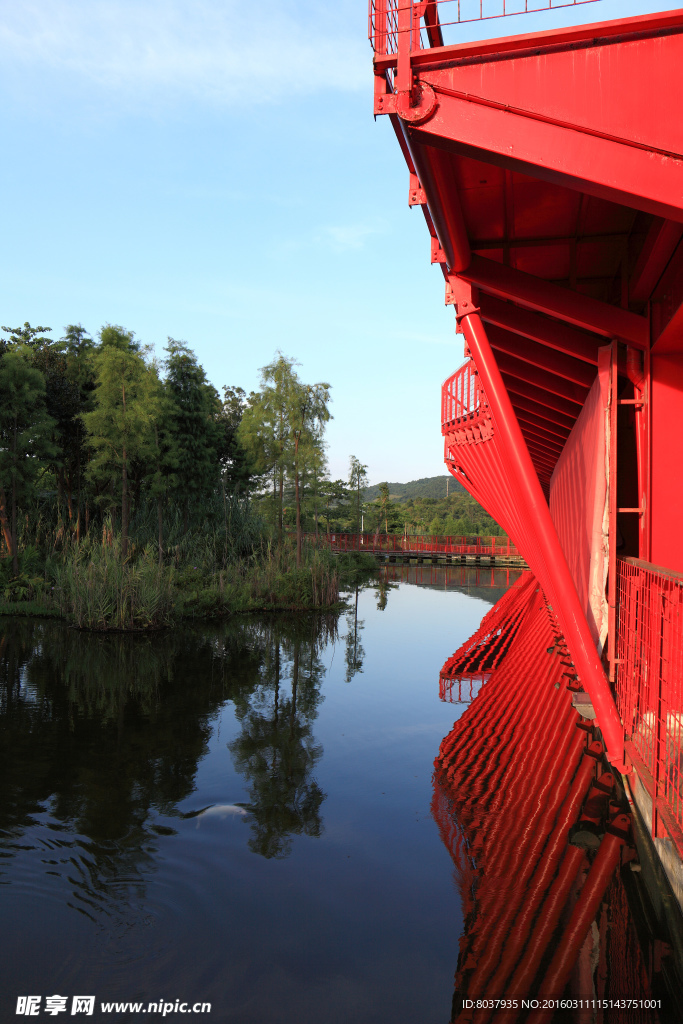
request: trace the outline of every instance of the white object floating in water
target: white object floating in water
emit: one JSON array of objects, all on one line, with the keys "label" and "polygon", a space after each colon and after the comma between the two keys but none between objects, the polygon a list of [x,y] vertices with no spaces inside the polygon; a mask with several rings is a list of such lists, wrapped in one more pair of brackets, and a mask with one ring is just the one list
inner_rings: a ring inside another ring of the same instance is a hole
[{"label": "white object floating in water", "polygon": [[234,804],[225,804],[221,805],[215,805],[200,812],[197,816],[197,828],[199,828],[201,819],[212,817],[223,819],[227,817],[234,816],[243,817],[247,815],[247,811],[241,806]]}]

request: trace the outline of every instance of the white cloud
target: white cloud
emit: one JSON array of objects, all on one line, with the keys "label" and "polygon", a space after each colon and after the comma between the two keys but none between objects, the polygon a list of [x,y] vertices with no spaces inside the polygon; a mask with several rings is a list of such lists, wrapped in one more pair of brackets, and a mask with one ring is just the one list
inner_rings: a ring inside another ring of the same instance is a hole
[{"label": "white cloud", "polygon": [[62,86],[66,84],[144,102],[161,97],[197,99],[214,103],[235,105],[238,112],[252,104],[325,89],[350,90],[367,87],[370,80],[370,51],[363,34],[361,19],[351,18],[348,4],[299,5],[290,0],[153,0],[25,0],[0,6],[0,64],[15,84],[20,73],[24,91],[43,91],[56,72]]}]

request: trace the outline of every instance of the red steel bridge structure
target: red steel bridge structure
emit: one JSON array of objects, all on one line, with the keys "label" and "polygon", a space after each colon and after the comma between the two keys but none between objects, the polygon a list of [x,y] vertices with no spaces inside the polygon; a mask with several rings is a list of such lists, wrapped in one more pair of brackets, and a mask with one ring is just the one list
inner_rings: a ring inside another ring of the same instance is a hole
[{"label": "red steel bridge structure", "polygon": [[336,553],[355,551],[371,554],[391,560],[402,559],[427,559],[451,561],[479,561],[483,559],[492,564],[524,564],[520,553],[508,537],[409,535],[370,533],[329,533],[316,536],[312,534],[306,535],[307,542],[315,546],[326,547]]},{"label": "red steel bridge structure", "polygon": [[619,773],[643,814],[679,899],[683,900],[683,471],[683,125],[678,102],[683,82],[683,9],[471,42],[458,40],[462,22],[509,17],[523,31],[525,11],[574,6],[599,19],[600,0],[481,0],[370,0],[369,33],[374,52],[374,114],[390,119],[408,174],[408,205],[421,207],[426,227],[426,256],[443,274],[446,304],[454,306],[456,329],[464,338],[465,362],[442,384],[441,419],[447,469],[502,526],[531,569],[546,602],[551,631],[566,652],[564,674],[590,706],[589,722],[614,773]]}]

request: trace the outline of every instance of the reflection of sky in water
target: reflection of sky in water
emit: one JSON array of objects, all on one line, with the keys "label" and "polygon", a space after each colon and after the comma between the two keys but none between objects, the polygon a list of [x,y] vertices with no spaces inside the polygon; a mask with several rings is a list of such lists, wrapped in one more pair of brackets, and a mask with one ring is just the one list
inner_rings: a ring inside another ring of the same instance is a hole
[{"label": "reflection of sky in water", "polygon": [[[55,624],[5,624],[4,678],[24,681],[6,690],[0,717],[5,762],[0,789],[0,877],[5,927],[3,1005],[13,1008],[17,993],[93,992],[103,999],[208,999],[214,1003],[213,1019],[232,1021],[443,1021],[449,1012],[461,919],[450,859],[430,815],[432,759],[459,709],[438,702],[438,672],[445,659],[474,631],[489,604],[463,594],[402,585],[382,595],[381,588],[363,590],[339,620],[337,639],[316,640],[313,622],[292,626],[283,618],[266,627],[240,620],[139,640],[82,636]],[[242,805],[248,814],[198,815],[211,805]],[[43,646],[31,661],[31,643]],[[279,685],[274,674],[279,644]]]}]

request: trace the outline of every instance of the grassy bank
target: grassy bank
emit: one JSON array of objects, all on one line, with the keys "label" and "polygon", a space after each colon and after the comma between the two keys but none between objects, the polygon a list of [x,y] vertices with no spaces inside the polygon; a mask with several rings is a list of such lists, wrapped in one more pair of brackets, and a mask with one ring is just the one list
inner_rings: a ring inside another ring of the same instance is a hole
[{"label": "grassy bank", "polygon": [[281,548],[264,539],[249,553],[221,565],[205,542],[195,545],[187,542],[183,558],[177,552],[160,563],[156,546],[135,549],[123,560],[119,538],[105,532],[101,541],[68,545],[41,561],[36,549],[25,550],[18,576],[13,576],[8,560],[0,561],[0,614],[47,615],[60,616],[79,628],[99,630],[143,630],[167,627],[183,619],[219,616],[252,611],[329,609],[339,605],[343,591],[373,574],[375,567],[372,556],[356,553],[336,556],[327,551],[304,546],[301,563],[297,567],[294,543],[287,537]]}]

